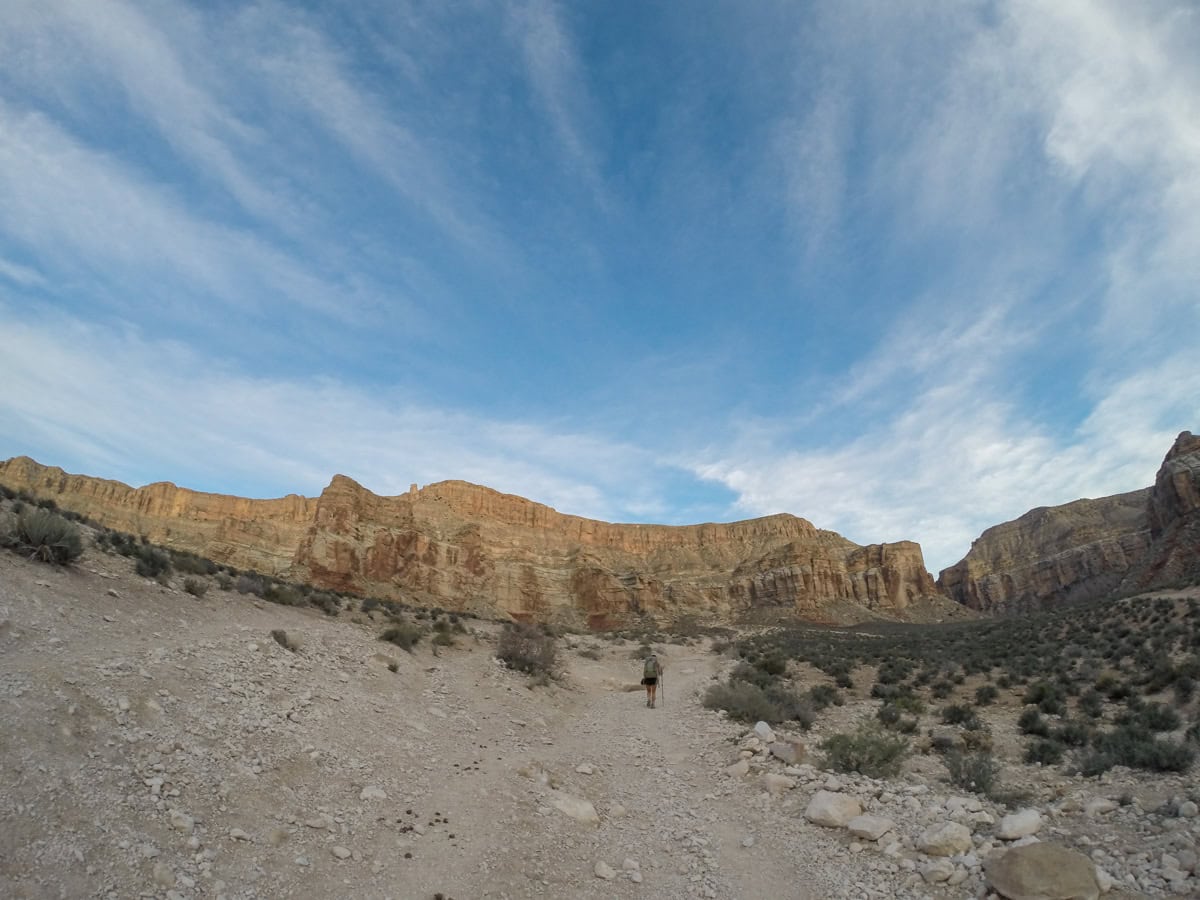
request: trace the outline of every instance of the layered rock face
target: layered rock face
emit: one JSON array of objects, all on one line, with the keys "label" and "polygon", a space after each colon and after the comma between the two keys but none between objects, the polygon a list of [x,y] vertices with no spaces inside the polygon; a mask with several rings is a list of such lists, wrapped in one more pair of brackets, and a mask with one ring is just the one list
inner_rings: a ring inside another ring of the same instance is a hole
[{"label": "layered rock face", "polygon": [[940,573],[937,586],[954,600],[982,612],[1019,611],[1061,601],[1094,599],[1117,591],[1144,590],[1200,581],[1200,439],[1186,431],[1180,434],[1164,460],[1153,487],[1095,500],[1080,500],[1060,506],[1034,509],[1015,520],[987,529],[973,544],[965,559]]},{"label": "layered rock face", "polygon": [[291,496],[278,500],[252,500],[193,492],[163,484],[133,489],[119,483],[69,475],[20,457],[0,464],[0,483],[49,497],[102,523],[242,568],[252,568],[327,587],[432,606],[532,620],[570,620],[598,627],[617,623],[641,612],[665,616],[696,614],[730,620],[764,606],[822,621],[830,604],[850,603],[878,613],[902,616],[909,604],[936,591],[917,544],[909,542],[861,546],[794,516],[780,515],[732,523],[674,526],[612,524],[563,514],[547,506],[464,482],[442,482],[396,497],[379,497],[345,476],[336,476],[318,499]]},{"label": "layered rock face", "polygon": [[60,505],[116,530],[146,537],[156,544],[200,552],[212,559],[241,568],[277,575],[287,572],[291,565],[294,549],[309,526],[315,506],[314,500],[295,495],[265,501],[188,490],[169,483],[155,483],[136,489],[116,481],[69,474],[59,468],[42,466],[28,457],[17,457],[0,462],[0,483],[57,501]]},{"label": "layered rock face", "polygon": [[1122,589],[1126,591],[1142,590],[1200,583],[1200,437],[1185,431],[1178,436],[1160,468],[1147,505],[1147,522],[1152,540],[1150,551],[1123,580]]}]

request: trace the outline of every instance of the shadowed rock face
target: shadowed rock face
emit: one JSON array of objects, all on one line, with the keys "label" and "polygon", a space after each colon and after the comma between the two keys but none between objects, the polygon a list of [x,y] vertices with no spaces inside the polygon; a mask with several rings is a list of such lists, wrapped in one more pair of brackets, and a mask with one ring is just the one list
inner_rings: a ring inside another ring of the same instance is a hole
[{"label": "shadowed rock face", "polygon": [[938,587],[953,599],[981,612],[1015,611],[1067,600],[1095,599],[1116,591],[1147,590],[1200,580],[1200,439],[1185,431],[1179,435],[1163,462],[1153,487],[1105,498],[1080,500],[1060,506],[1034,509],[1015,520],[985,530],[963,560],[939,573]]},{"label": "shadowed rock face", "polygon": [[778,515],[733,523],[671,526],[613,524],[562,514],[547,506],[464,482],[442,482],[396,497],[379,497],[344,476],[336,476],[316,500],[293,496],[275,500],[254,500],[188,491],[165,483],[134,489],[120,483],[66,474],[23,457],[0,463],[0,482],[53,498],[103,524],[242,568],[268,572],[327,587],[451,609],[537,620],[564,619],[598,626],[615,623],[639,612],[667,615],[695,613],[731,619],[756,608],[771,607],[824,621],[829,604],[852,604],[881,613],[901,615],[912,601],[936,593],[918,544],[908,542],[862,547],[793,515]]}]

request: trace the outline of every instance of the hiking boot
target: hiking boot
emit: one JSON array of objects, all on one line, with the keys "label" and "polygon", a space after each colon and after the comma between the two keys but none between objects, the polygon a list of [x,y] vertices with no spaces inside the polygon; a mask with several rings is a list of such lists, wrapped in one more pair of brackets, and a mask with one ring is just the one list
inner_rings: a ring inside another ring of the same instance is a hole
[{"label": "hiking boot", "polygon": [[649,706],[651,708],[655,708],[655,703],[654,701],[650,701]]}]

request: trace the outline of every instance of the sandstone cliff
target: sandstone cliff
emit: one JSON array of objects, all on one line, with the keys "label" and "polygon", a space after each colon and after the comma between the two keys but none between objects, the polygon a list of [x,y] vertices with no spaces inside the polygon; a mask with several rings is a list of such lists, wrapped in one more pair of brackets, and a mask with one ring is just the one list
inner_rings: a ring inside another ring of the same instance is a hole
[{"label": "sandstone cliff", "polygon": [[983,612],[1016,611],[1061,601],[1094,599],[1118,591],[1126,592],[1200,581],[1200,439],[1185,431],[1179,435],[1163,462],[1153,487],[1105,498],[1080,500],[1060,506],[1034,509],[1015,520],[985,530],[963,560],[939,573],[938,587],[956,601]]},{"label": "sandstone cliff", "polygon": [[1147,522],[1152,541],[1149,551],[1125,577],[1121,589],[1128,592],[1200,583],[1200,437],[1185,431],[1178,436],[1159,470],[1147,504]]},{"label": "sandstone cliff", "polygon": [[663,616],[698,614],[732,620],[754,609],[770,608],[828,621],[830,604],[851,604],[878,614],[901,617],[912,601],[937,593],[916,543],[904,542],[863,547],[790,514],[730,523],[677,526],[614,524],[568,515],[528,500],[464,482],[446,481],[395,497],[379,497],[345,476],[336,476],[318,499],[291,496],[276,500],[254,500],[193,492],[164,483],[134,489],[120,483],[67,474],[22,457],[0,463],[0,483],[46,496],[101,523],[242,568],[278,574],[320,586],[430,606],[538,620],[562,619],[603,627],[642,613]]}]

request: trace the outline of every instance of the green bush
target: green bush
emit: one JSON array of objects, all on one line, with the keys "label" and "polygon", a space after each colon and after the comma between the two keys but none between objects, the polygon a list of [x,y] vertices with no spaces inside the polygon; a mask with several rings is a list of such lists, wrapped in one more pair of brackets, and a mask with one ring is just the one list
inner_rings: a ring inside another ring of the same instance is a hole
[{"label": "green bush", "polygon": [[1042,717],[1037,707],[1026,707],[1018,718],[1018,728],[1022,733],[1037,736],[1048,737],[1050,733],[1050,726]]},{"label": "green bush", "polygon": [[148,578],[157,578],[170,573],[172,568],[171,560],[168,554],[164,551],[147,544],[137,544],[133,554],[135,561],[135,571],[140,576]]},{"label": "green bush", "polygon": [[982,725],[974,709],[964,704],[953,704],[945,707],[941,710],[942,721],[947,724],[958,724],[969,730],[979,729]]},{"label": "green bush", "polygon": [[296,586],[286,584],[274,583],[266,588],[262,596],[266,601],[286,606],[300,606],[306,604],[306,599],[302,593]]},{"label": "green bush", "polygon": [[1053,729],[1051,733],[1052,739],[1070,747],[1085,747],[1089,742],[1092,735],[1091,727],[1087,723],[1076,721],[1064,721],[1060,727]]},{"label": "green bush", "polygon": [[968,754],[953,749],[942,758],[948,770],[951,783],[958,788],[989,796],[994,792],[999,772],[999,766],[992,754],[986,751],[982,751]]},{"label": "green bush", "polygon": [[523,624],[519,624],[506,628],[501,634],[498,642],[496,656],[511,668],[532,675],[542,675],[551,676],[555,673],[557,662],[557,645],[555,639],[538,628]]},{"label": "green bush", "polygon": [[66,565],[82,556],[83,548],[81,532],[77,526],[56,513],[46,509],[34,507],[23,510],[0,537],[0,542],[43,562]]},{"label": "green bush", "polygon": [[1111,732],[1098,735],[1094,738],[1092,750],[1080,760],[1080,773],[1086,776],[1098,775],[1117,765],[1157,772],[1182,772],[1187,770],[1195,756],[1195,748],[1185,743],[1177,743],[1159,738],[1133,726],[1118,728]]},{"label": "green bush", "polygon": [[811,703],[817,710],[821,710],[831,705],[844,706],[844,698],[835,686],[827,684],[822,684],[811,687],[808,693]]},{"label": "green bush", "polygon": [[1028,764],[1040,764],[1044,766],[1056,765],[1062,761],[1064,753],[1064,748],[1062,744],[1054,740],[1048,739],[1039,739],[1028,746],[1024,758]]},{"label": "green bush", "polygon": [[871,778],[886,778],[898,775],[904,759],[909,751],[909,742],[904,738],[893,734],[872,724],[863,724],[855,732],[834,734],[821,743],[821,747],[824,757],[823,763],[826,768],[845,773],[855,772]]},{"label": "green bush", "polygon": [[994,685],[988,683],[977,688],[975,692],[975,697],[977,705],[990,705],[998,696],[998,688]]},{"label": "green bush", "polygon": [[724,710],[731,719],[744,722],[752,722],[763,721],[774,724],[784,721],[784,711],[770,699],[764,689],[752,683],[731,678],[727,683],[709,686],[703,699],[703,704],[706,708]]},{"label": "green bush", "polygon": [[389,642],[411,653],[414,646],[418,643],[425,633],[425,629],[412,623],[404,622],[399,622],[394,625],[390,626],[381,633],[380,640]]},{"label": "green bush", "polygon": [[1103,713],[1104,700],[1102,695],[1098,691],[1093,688],[1086,691],[1080,696],[1078,704],[1079,711],[1091,718],[1095,719],[1101,717]]}]

